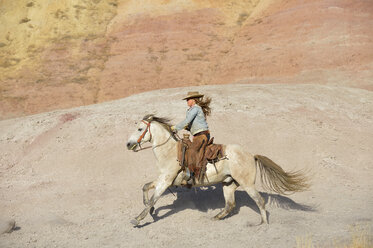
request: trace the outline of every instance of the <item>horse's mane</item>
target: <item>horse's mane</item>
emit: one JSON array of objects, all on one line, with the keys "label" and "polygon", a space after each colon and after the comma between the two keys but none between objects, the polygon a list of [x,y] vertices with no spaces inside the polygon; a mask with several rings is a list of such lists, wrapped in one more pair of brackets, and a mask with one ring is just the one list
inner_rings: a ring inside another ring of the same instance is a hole
[{"label": "horse's mane", "polygon": [[174,132],[171,129],[172,124],[170,122],[172,121],[168,118],[162,117],[158,117],[153,114],[148,114],[143,117],[144,122],[145,121],[146,121],[150,122],[155,121],[159,123],[170,133],[173,138],[177,141],[177,139]]}]

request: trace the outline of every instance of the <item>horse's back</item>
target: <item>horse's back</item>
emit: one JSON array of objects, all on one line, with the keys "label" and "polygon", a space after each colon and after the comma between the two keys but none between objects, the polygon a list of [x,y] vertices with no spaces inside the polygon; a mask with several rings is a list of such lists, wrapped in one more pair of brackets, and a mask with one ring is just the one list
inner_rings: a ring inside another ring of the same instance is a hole
[{"label": "horse's back", "polygon": [[225,145],[225,153],[227,157],[231,160],[231,157],[236,162],[249,161],[253,160],[255,162],[254,157],[246,148],[241,145],[237,144],[227,144],[229,145]]},{"label": "horse's back", "polygon": [[228,164],[230,172],[232,177],[241,184],[244,182],[250,184],[255,182],[256,172],[256,166],[254,157],[247,149],[240,145],[236,144],[228,144],[225,148],[226,155],[228,159]]}]

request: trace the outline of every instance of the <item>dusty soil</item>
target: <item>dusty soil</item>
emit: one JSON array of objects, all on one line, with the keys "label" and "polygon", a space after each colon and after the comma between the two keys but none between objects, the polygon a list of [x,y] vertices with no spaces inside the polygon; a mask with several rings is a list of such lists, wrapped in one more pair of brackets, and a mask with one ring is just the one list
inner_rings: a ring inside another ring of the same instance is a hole
[{"label": "dusty soil", "polygon": [[[371,193],[373,172],[373,95],[371,91],[353,88],[316,85],[274,85],[252,85],[236,84],[160,90],[134,95],[120,100],[94,105],[0,121],[0,219],[15,219],[17,228],[12,233],[0,235],[0,247],[251,247],[296,247],[296,238],[311,235],[315,245],[332,245],[332,241],[349,241],[351,225],[359,225],[373,230],[373,198]],[[256,226],[260,220],[257,208],[248,195],[240,189],[236,192],[237,206],[234,214],[221,221],[210,220],[224,205],[221,185],[197,189],[172,188],[174,195],[168,192],[157,202],[154,218],[147,216],[140,228],[134,228],[129,221],[143,210],[141,186],[157,177],[154,158],[150,150],[134,153],[126,150],[125,145],[128,137],[136,128],[135,122],[148,113],[156,113],[160,116],[170,117],[175,123],[183,119],[186,107],[185,102],[180,100],[189,89],[208,93],[213,99],[213,113],[208,122],[216,143],[237,143],[246,147],[254,154],[266,155],[282,166],[285,170],[305,169],[310,177],[312,185],[309,191],[283,196],[264,191],[259,187],[269,213],[269,225]]]}]

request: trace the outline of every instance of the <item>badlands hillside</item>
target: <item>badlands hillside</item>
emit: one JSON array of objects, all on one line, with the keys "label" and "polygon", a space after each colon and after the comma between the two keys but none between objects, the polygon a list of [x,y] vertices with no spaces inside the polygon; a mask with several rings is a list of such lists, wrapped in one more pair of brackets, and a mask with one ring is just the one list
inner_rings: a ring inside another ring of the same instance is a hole
[{"label": "badlands hillside", "polygon": [[[47,247],[257,247],[343,247],[347,244],[362,244],[372,248],[373,236],[373,57],[373,2],[369,0],[158,0],[0,0],[0,248]],[[212,97],[212,116],[207,119],[216,143],[243,145],[250,153],[268,156],[286,171],[302,170],[310,180],[310,190],[289,195],[280,195],[263,189],[257,174],[257,187],[266,203],[270,225],[258,225],[260,218],[256,204],[241,187],[236,192],[236,209],[226,219],[217,221],[210,219],[224,208],[222,185],[191,189],[171,187],[156,204],[154,216],[147,216],[137,229],[129,222],[143,210],[142,189],[144,184],[157,179],[158,173],[151,149],[135,153],[126,149],[126,142],[143,116],[150,113],[169,118],[175,124],[184,118],[187,105],[180,99],[189,91],[200,91]]]},{"label": "badlands hillside", "polygon": [[262,83],[288,83],[293,84],[306,83],[353,87],[372,90],[373,68],[373,2],[365,0],[245,0],[63,0],[55,1],[33,0],[0,0],[0,119],[4,119],[52,110],[107,101],[154,89],[196,85]]}]

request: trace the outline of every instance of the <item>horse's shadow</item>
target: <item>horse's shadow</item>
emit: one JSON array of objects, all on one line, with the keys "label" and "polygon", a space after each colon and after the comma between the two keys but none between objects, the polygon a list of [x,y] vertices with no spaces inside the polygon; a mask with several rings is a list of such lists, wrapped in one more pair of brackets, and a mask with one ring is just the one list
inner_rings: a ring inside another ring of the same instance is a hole
[{"label": "horse's shadow", "polygon": [[[162,219],[187,209],[196,209],[203,212],[206,212],[210,209],[224,208],[225,202],[221,185],[215,185],[215,186],[187,189],[188,188],[175,187],[170,190],[165,192],[164,195],[169,195],[172,193],[176,198],[173,203],[159,207],[151,214],[155,222]],[[276,194],[272,194],[263,192],[259,192],[266,202],[266,205],[275,206],[284,209],[312,212],[316,212],[316,207],[298,203],[287,197]],[[227,217],[234,215],[239,213],[241,207],[245,206],[260,214],[259,209],[256,204],[245,191],[236,191],[235,193],[236,205],[235,210],[230,213]]]}]

